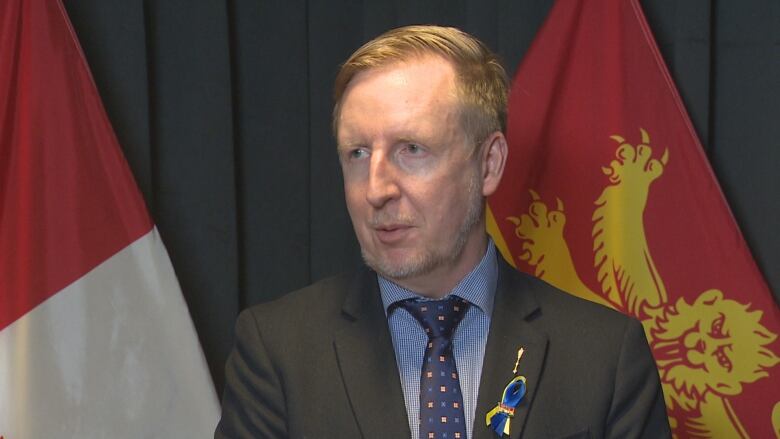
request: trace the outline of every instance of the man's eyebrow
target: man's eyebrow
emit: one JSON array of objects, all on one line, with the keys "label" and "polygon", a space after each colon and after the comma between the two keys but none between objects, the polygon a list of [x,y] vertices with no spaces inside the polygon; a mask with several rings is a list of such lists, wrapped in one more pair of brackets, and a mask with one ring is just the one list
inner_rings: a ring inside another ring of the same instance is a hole
[{"label": "man's eyebrow", "polygon": [[361,142],[351,141],[346,141],[348,142],[343,142],[337,143],[337,148],[338,150],[351,149],[361,147],[365,147],[366,145],[365,144]]}]

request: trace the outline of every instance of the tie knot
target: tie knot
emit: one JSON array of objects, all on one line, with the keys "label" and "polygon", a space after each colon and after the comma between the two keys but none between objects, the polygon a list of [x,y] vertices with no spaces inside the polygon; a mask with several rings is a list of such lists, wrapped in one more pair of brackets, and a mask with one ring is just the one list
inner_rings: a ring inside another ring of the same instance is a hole
[{"label": "tie knot", "polygon": [[430,339],[441,337],[450,339],[455,329],[461,320],[469,305],[467,301],[456,296],[451,296],[445,299],[429,301],[406,300],[400,303],[422,326]]}]

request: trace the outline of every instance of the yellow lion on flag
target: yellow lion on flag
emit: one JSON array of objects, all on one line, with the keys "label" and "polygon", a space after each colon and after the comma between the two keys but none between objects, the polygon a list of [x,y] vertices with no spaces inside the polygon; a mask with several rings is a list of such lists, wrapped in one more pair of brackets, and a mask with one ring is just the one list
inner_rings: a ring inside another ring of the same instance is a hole
[{"label": "yellow lion on flag", "polygon": [[[780,360],[767,346],[778,337],[761,324],[762,312],[726,297],[722,291],[714,289],[703,292],[690,304],[683,297],[672,303],[648,247],[643,218],[651,183],[661,176],[669,160],[669,151],[654,159],[648,133],[641,129],[641,143],[634,146],[618,135],[610,137],[618,143],[614,160],[602,170],[610,181],[595,203],[592,229],[594,262],[601,294],[597,294],[583,283],[577,272],[563,232],[566,220],[564,204],[559,198],[552,210],[535,191],[531,191],[532,201],[526,214],[506,219],[514,224],[516,236],[523,241],[519,258],[533,267],[538,277],[577,296],[618,309],[626,310],[642,321],[659,369],[667,406],[671,411],[681,409],[686,415],[683,421],[670,417],[671,428],[687,437],[749,437],[729,403],[729,398],[742,392],[742,386],[768,376],[768,370]],[[772,421],[776,432],[780,432],[780,401],[775,405]]]}]

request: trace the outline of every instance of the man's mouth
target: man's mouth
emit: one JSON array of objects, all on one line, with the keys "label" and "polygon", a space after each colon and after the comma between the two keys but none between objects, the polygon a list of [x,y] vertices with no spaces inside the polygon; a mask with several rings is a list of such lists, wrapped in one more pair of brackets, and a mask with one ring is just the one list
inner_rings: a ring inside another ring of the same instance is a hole
[{"label": "man's mouth", "polygon": [[384,225],[374,226],[373,228],[378,239],[384,244],[394,244],[404,239],[409,233],[412,228],[411,226],[404,224],[386,224]]}]

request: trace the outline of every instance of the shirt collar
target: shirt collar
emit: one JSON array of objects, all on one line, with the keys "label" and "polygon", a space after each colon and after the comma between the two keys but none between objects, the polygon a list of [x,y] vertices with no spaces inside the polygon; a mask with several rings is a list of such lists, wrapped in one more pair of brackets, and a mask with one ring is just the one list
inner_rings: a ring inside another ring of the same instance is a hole
[{"label": "shirt collar", "polygon": [[[498,266],[495,246],[492,239],[488,238],[488,245],[484,256],[471,272],[462,279],[445,297],[455,295],[466,300],[478,308],[489,318],[492,314],[498,275]],[[398,285],[377,273],[380,292],[386,315],[393,304],[408,299],[432,300]]]}]

